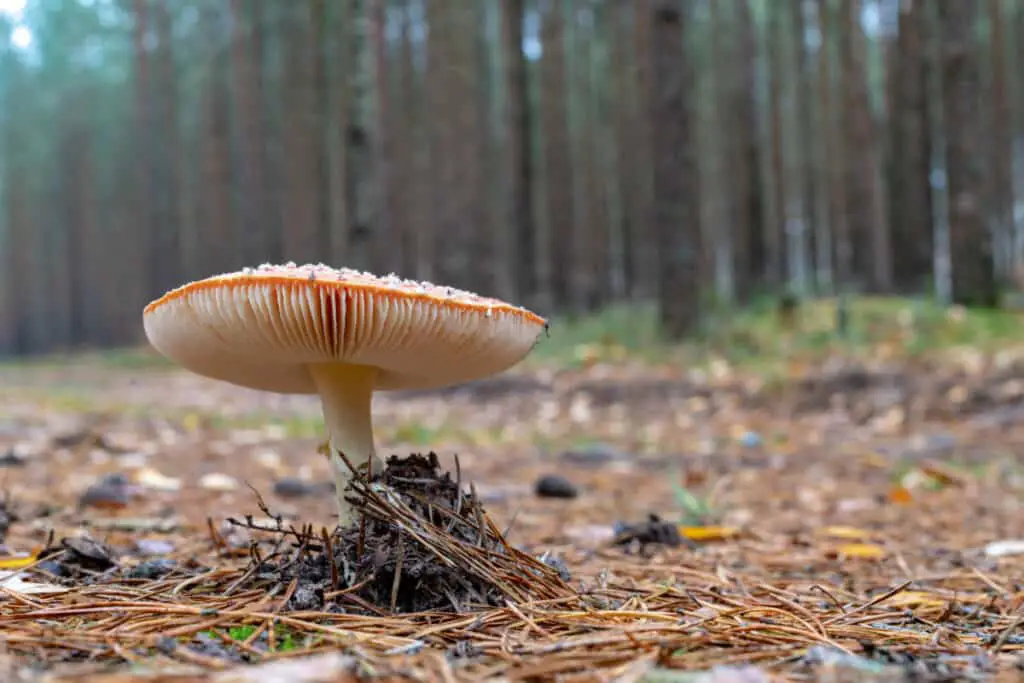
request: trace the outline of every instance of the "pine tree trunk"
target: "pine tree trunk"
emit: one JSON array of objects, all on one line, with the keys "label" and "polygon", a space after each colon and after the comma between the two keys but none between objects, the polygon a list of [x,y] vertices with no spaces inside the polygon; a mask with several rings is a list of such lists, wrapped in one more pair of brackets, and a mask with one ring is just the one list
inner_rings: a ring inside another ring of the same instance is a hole
[{"label": "pine tree trunk", "polygon": [[943,107],[947,140],[947,174],[949,190],[949,234],[952,259],[952,297],[954,302],[966,305],[994,306],[998,301],[994,269],[991,236],[983,214],[985,175],[982,165],[981,146],[982,134],[980,116],[980,57],[976,37],[978,5],[974,0],[946,0],[938,6],[942,31]]},{"label": "pine tree trunk", "polygon": [[651,16],[652,111],[654,140],[654,222],[658,237],[660,322],[667,337],[677,340],[697,330],[700,320],[701,280],[699,270],[700,256],[702,252],[697,161],[694,154],[693,115],[689,95],[693,90],[693,71],[685,47],[684,35],[687,6],[684,0],[655,0]]}]

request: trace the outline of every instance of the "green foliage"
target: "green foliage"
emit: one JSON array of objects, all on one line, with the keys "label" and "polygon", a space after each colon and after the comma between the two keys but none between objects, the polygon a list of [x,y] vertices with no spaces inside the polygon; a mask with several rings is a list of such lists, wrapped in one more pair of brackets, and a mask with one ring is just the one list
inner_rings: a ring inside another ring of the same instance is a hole
[{"label": "green foliage", "polygon": [[890,353],[897,357],[914,357],[966,346],[987,350],[1020,343],[1021,314],[1010,311],[945,307],[930,300],[893,297],[850,298],[847,315],[849,322],[847,332],[842,337],[836,332],[837,300],[832,298],[806,300],[797,307],[792,328],[780,320],[777,298],[761,297],[742,310],[720,308],[709,319],[704,333],[681,345],[667,345],[658,334],[656,309],[650,304],[615,305],[593,315],[552,319],[550,337],[541,341],[530,361],[576,367],[596,362],[619,362],[627,357],[652,362],[684,363],[688,367],[701,367],[716,357],[738,366],[771,371],[792,360],[821,360],[831,355],[867,356],[878,353]]}]

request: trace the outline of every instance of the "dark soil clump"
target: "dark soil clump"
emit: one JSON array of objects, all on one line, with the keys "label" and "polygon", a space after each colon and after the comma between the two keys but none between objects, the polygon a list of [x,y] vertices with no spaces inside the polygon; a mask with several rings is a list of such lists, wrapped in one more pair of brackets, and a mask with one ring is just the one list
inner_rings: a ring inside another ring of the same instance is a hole
[{"label": "dark soil clump", "polygon": [[483,509],[475,493],[465,493],[459,480],[441,469],[435,453],[390,457],[383,472],[369,484],[362,477],[353,480],[346,498],[364,513],[361,520],[331,533],[289,530],[292,550],[261,560],[254,574],[256,580],[271,580],[279,591],[295,583],[285,608],[289,610],[319,610],[370,613],[402,613],[432,611],[464,612],[474,606],[497,606],[508,600],[518,602],[576,595],[554,567],[509,545]]}]

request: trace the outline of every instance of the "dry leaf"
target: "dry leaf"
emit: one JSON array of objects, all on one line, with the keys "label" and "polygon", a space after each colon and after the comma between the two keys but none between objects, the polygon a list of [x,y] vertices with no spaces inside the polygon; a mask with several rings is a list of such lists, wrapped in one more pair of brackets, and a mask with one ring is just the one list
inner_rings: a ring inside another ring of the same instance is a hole
[{"label": "dry leaf", "polygon": [[39,548],[33,550],[30,554],[22,556],[10,557],[0,557],[0,570],[18,570],[33,565],[38,559]]},{"label": "dry leaf", "polygon": [[944,607],[949,601],[943,597],[924,591],[903,591],[884,601],[885,605],[891,607]]},{"label": "dry leaf", "polygon": [[714,526],[679,526],[679,531],[680,535],[690,540],[697,542],[702,542],[724,540],[737,536],[740,530],[736,527]]},{"label": "dry leaf", "polygon": [[886,556],[885,550],[881,547],[877,545],[866,543],[849,543],[837,546],[833,551],[835,555],[841,558],[864,559],[880,559]]},{"label": "dry leaf", "polygon": [[856,540],[868,538],[872,536],[872,532],[854,527],[850,526],[829,526],[821,530],[822,535],[833,538]]}]

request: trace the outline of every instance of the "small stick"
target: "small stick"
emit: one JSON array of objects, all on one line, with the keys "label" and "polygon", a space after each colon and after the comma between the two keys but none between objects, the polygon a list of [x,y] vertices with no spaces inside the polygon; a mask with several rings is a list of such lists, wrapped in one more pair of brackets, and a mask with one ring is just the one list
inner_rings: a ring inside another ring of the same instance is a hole
[{"label": "small stick", "polygon": [[402,568],[405,552],[404,536],[399,536],[394,578],[393,579],[390,597],[390,607],[392,613],[396,611],[398,593],[402,572]]},{"label": "small stick", "polygon": [[326,527],[322,527],[321,530],[322,539],[324,544],[324,549],[326,553],[331,574],[331,590],[337,590],[339,583],[339,577],[332,543],[331,536],[328,532]]}]

